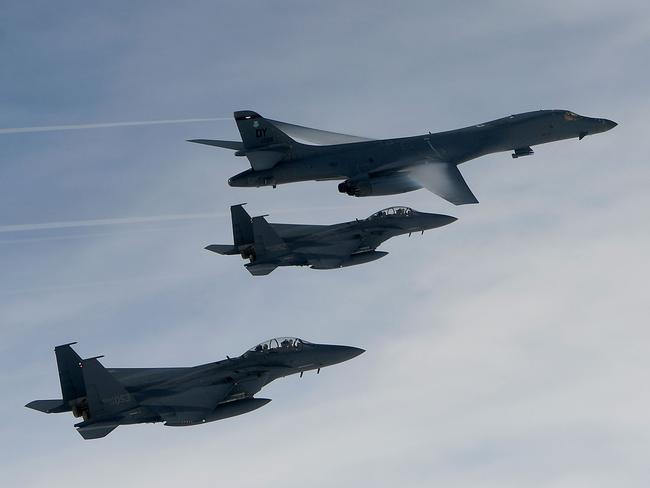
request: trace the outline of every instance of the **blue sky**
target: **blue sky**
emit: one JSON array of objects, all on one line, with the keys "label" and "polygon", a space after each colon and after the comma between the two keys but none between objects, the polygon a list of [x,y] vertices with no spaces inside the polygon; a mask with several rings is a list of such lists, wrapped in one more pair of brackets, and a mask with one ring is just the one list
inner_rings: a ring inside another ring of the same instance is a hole
[{"label": "blue sky", "polygon": [[[189,138],[238,139],[233,121],[0,135],[0,386],[5,393],[0,410],[0,484],[10,486],[177,484],[252,486],[275,483],[286,485],[432,486],[647,486],[648,417],[647,290],[650,203],[647,136],[650,18],[646,2],[408,2],[396,8],[393,2],[190,2],[114,2],[105,6],[76,2],[4,2],[0,32],[0,128],[204,117],[229,117],[235,109],[253,109],[274,119],[370,137],[393,137],[460,127],[527,110],[555,107],[616,120],[621,125],[607,134],[538,147],[534,157],[513,160],[505,153],[466,163],[461,169],[481,204],[457,208],[424,191],[388,197],[355,199],[339,195],[333,182],[305,183],[262,189],[229,188],[226,179],[248,165],[228,151],[184,143]],[[368,349],[360,358],[313,375],[276,381],[262,393],[274,402],[251,414],[197,428],[171,429],[156,424],[119,429],[99,442],[84,442],[73,429],[71,416],[46,416],[22,407],[27,401],[59,395],[53,345],[76,340],[82,356],[104,355],[109,366],[164,366],[197,364],[237,354],[265,338],[292,334],[312,341],[350,344]],[[391,254],[377,263],[329,272],[282,268],[265,278],[251,278],[238,259],[218,257],[202,249],[205,244],[231,241],[227,206],[239,202],[280,222],[331,223],[365,216],[393,204],[458,216],[455,224],[416,237],[395,239],[384,246]],[[133,219],[134,223],[13,231],[8,226],[107,219]],[[215,214],[212,218],[165,220],[179,214]]]}]

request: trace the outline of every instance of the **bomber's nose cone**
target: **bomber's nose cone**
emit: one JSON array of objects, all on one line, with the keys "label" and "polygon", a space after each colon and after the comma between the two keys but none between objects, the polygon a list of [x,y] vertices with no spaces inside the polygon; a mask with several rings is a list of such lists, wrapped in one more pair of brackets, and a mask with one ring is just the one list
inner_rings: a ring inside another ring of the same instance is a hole
[{"label": "bomber's nose cone", "polygon": [[608,130],[612,129],[618,125],[617,123],[613,121],[608,119],[604,119],[604,121],[603,121],[606,128],[606,130]]}]

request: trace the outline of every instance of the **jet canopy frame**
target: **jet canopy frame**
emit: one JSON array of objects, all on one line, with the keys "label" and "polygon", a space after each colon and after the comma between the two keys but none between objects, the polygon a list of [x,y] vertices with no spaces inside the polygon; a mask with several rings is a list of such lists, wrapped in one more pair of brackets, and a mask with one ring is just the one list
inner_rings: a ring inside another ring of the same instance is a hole
[{"label": "jet canopy frame", "polygon": [[295,337],[276,337],[260,343],[246,351],[246,354],[273,351],[280,351],[298,350],[302,349],[303,345],[312,344],[308,341]]},{"label": "jet canopy frame", "polygon": [[367,218],[370,220],[381,218],[389,216],[412,216],[416,213],[412,208],[403,206],[392,206],[394,207],[389,207],[376,212]]}]

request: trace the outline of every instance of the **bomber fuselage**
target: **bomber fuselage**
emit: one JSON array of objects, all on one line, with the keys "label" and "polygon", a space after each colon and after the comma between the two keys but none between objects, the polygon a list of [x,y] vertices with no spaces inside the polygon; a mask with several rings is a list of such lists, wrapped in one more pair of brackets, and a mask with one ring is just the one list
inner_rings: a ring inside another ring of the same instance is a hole
[{"label": "bomber fuselage", "polygon": [[325,146],[316,146],[300,144],[293,146],[284,158],[272,168],[259,171],[249,169],[229,179],[229,185],[237,187],[256,187],[311,180],[337,180],[394,171],[421,161],[432,160],[458,164],[492,153],[517,150],[541,144],[604,132],[617,125],[612,120],[580,116],[566,110],[541,110],[511,116],[476,125],[449,131],[402,138],[377,140]]}]

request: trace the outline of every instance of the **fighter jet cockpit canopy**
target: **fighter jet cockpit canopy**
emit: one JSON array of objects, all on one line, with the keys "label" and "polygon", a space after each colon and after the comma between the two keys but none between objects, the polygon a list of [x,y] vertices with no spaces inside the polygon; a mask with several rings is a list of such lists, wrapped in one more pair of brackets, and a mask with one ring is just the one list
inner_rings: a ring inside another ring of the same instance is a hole
[{"label": "fighter jet cockpit canopy", "polygon": [[371,220],[388,216],[410,216],[414,215],[415,211],[409,207],[399,206],[391,207],[379,211],[371,215],[368,219]]},{"label": "fighter jet cockpit canopy", "polygon": [[261,343],[249,349],[244,355],[248,355],[253,353],[257,353],[273,351],[289,351],[302,349],[303,345],[310,344],[311,343],[302,339],[294,337],[277,337],[279,338],[274,338]]}]

